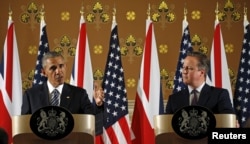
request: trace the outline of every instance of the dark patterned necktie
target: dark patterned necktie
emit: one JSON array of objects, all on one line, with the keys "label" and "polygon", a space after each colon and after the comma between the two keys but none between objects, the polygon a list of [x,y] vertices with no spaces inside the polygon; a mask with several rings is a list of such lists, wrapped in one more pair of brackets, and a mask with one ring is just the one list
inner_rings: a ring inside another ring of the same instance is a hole
[{"label": "dark patterned necktie", "polygon": [[54,106],[58,106],[59,104],[59,96],[60,94],[58,90],[56,89],[54,89],[51,94],[52,95],[51,100],[51,105]]},{"label": "dark patterned necktie", "polygon": [[193,98],[191,102],[191,105],[197,105],[198,99],[197,94],[197,90],[194,89],[192,92],[193,96]]}]

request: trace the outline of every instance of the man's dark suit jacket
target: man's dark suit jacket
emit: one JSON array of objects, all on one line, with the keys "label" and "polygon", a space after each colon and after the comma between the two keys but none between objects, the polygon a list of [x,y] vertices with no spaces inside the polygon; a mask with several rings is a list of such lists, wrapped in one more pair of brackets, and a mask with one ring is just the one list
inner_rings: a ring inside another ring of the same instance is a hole
[{"label": "man's dark suit jacket", "polygon": [[[66,83],[65,82],[62,91],[60,103],[60,106],[65,108],[71,112],[73,114],[95,114],[99,112],[101,108],[102,107],[93,106],[88,97],[86,90],[85,90],[81,88],[70,85]],[[37,110],[42,107],[50,105],[49,94],[48,86],[46,81],[44,84],[36,86],[31,88],[26,91],[25,92],[23,96],[23,102],[21,112],[21,114],[32,114]]]},{"label": "man's dark suit jacket", "polygon": [[[197,106],[198,105],[203,106],[207,108],[213,112],[215,114],[219,114],[217,113],[224,114],[233,114],[235,113],[231,102],[230,99],[228,91],[225,89],[218,88],[205,84],[200,93],[200,94]],[[171,95],[169,97],[166,108],[166,114],[173,114],[182,107],[190,105],[189,102],[189,96],[190,96],[187,86],[185,89],[181,91]]]},{"label": "man's dark suit jacket", "polygon": [[[103,106],[99,106],[99,107],[94,104],[91,103],[87,94],[86,90],[81,88],[70,85],[66,83],[65,82],[62,91],[60,103],[60,106],[65,108],[71,112],[73,114],[91,114],[95,115],[95,132],[98,136],[101,132],[102,134],[103,120],[103,111],[104,107]],[[21,112],[22,115],[27,114],[33,114],[37,110],[43,107],[48,106],[50,105],[49,94],[48,86],[46,81],[44,84],[36,86],[33,87],[24,92],[23,98],[23,102]]]}]

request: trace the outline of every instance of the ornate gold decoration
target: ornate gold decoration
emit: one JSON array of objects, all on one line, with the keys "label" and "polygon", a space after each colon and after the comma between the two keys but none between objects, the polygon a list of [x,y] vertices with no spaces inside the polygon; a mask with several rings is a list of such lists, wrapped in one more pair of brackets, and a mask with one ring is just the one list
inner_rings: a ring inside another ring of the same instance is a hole
[{"label": "ornate gold decoration", "polygon": [[191,12],[191,18],[194,20],[199,20],[201,17],[201,12],[199,10],[195,10]]},{"label": "ornate gold decoration", "polygon": [[126,19],[129,21],[134,21],[136,17],[136,13],[133,11],[128,11],[126,14]]},{"label": "ornate gold decoration", "polygon": [[93,5],[95,6],[87,6],[87,8],[89,12],[87,12],[86,17],[86,22],[90,23],[91,24],[96,24],[96,27],[98,31],[100,28],[100,24],[102,24],[106,23],[110,21],[110,15],[105,11],[109,9],[108,5],[107,7],[104,7],[107,9],[104,9],[102,4],[98,1]]},{"label": "ornate gold decoration", "polygon": [[96,80],[103,80],[104,74],[102,70],[98,69],[96,71],[95,69],[93,76],[95,81]]},{"label": "ornate gold decoration", "polygon": [[191,42],[191,44],[194,45],[201,45],[201,38],[196,34],[192,37]]},{"label": "ornate gold decoration", "polygon": [[94,52],[95,54],[99,54],[103,53],[103,46],[101,45],[95,45],[94,48]]},{"label": "ornate gold decoration", "polygon": [[156,23],[160,23],[162,24],[162,28],[165,29],[166,26],[164,25],[167,23],[173,23],[176,19],[176,15],[173,11],[174,6],[173,6],[169,8],[168,4],[164,1],[160,1],[162,2],[157,6],[153,6],[153,8],[152,8],[154,12],[152,13],[151,17],[152,21]]},{"label": "ornate gold decoration", "polygon": [[136,39],[131,33],[126,39],[125,41],[123,38],[120,38],[121,54],[123,56],[127,56],[129,57],[129,61],[131,64],[134,59],[134,56],[138,56],[142,55],[143,50],[143,46],[141,45],[143,41],[141,40],[143,39]]},{"label": "ornate gold decoration", "polygon": [[128,53],[129,52],[127,47],[125,46],[121,46],[121,50],[119,51],[121,51],[121,55],[124,56],[126,56]]},{"label": "ornate gold decoration", "polygon": [[34,45],[30,45],[28,48],[28,53],[31,55],[37,55],[37,49],[38,51],[37,46]]},{"label": "ornate gold decoration", "polygon": [[69,21],[70,19],[70,13],[67,11],[63,12],[61,14],[61,20],[64,21]]},{"label": "ornate gold decoration", "polygon": [[164,54],[168,52],[168,48],[167,44],[161,44],[159,47],[159,52],[162,54]]},{"label": "ornate gold decoration", "polygon": [[223,10],[218,10],[218,18],[220,22],[225,22],[227,23],[227,27],[230,28],[231,28],[232,24],[230,23],[235,22],[239,22],[241,20],[242,16],[240,12],[239,13],[240,8],[240,4],[234,4],[231,0],[227,0],[224,5]]},{"label": "ornate gold decoration", "polygon": [[226,53],[233,53],[234,49],[234,45],[229,43],[230,44],[225,44],[225,49]]},{"label": "ornate gold decoration", "polygon": [[136,80],[133,78],[128,78],[126,83],[127,87],[132,88],[136,86]]},{"label": "ornate gold decoration", "polygon": [[59,52],[66,58],[68,57],[66,56],[75,56],[76,48],[75,46],[77,41],[73,39],[72,41],[71,38],[69,36],[65,35],[63,35],[59,41],[56,39],[53,41],[55,42],[57,46],[54,49],[54,51]]},{"label": "ornate gold decoration", "polygon": [[161,80],[168,80],[169,78],[169,74],[167,70],[163,68],[163,70],[162,68],[160,72]]},{"label": "ornate gold decoration", "polygon": [[22,87],[23,91],[24,91],[31,87],[32,85],[33,80],[35,71],[34,70],[33,68],[30,72],[29,71],[26,77],[26,74],[22,73],[22,78],[23,76],[22,81]]},{"label": "ornate gold decoration", "polygon": [[208,47],[204,46],[206,45],[201,45],[203,46],[200,46],[198,50],[203,53],[207,55],[208,53]]},{"label": "ornate gold decoration", "polygon": [[206,54],[208,54],[208,49],[203,43],[199,35],[197,34],[195,34],[191,39],[191,43],[194,48],[197,47],[198,47],[198,50],[203,53]]},{"label": "ornate gold decoration", "polygon": [[25,91],[32,86],[32,82],[31,82],[28,80],[23,80],[22,83],[22,90]]},{"label": "ornate gold decoration", "polygon": [[229,70],[229,75],[231,82],[231,87],[234,88],[235,88],[237,77],[237,76],[231,67],[230,69],[229,67],[228,72]]},{"label": "ornate gold decoration", "polygon": [[166,88],[169,89],[173,89],[174,87],[174,80],[168,80],[166,83]]},{"label": "ornate gold decoration", "polygon": [[21,6],[23,13],[21,13],[20,17],[20,21],[25,24],[31,24],[31,29],[33,30],[35,28],[35,24],[41,23],[40,22],[40,13],[38,11],[38,5],[34,2],[29,3],[27,6]]}]

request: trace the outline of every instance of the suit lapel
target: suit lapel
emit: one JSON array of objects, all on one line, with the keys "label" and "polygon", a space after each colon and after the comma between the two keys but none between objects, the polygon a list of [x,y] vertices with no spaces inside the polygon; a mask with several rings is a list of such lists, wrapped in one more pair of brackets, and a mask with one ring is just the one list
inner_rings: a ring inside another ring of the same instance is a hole
[{"label": "suit lapel", "polygon": [[209,97],[209,86],[206,84],[205,84],[201,91],[198,102],[199,105],[206,105],[206,103]]},{"label": "suit lapel", "polygon": [[40,102],[42,107],[45,106],[49,106],[50,104],[49,92],[48,87],[46,83],[44,83],[40,88],[38,92],[39,92],[38,96],[39,95]]},{"label": "suit lapel", "polygon": [[[183,103],[184,101],[184,106],[186,106],[190,105],[189,101],[189,97],[190,95],[188,89],[189,88],[185,88],[184,94],[181,95],[185,95],[184,96],[183,100],[184,99]],[[181,101],[181,100],[180,99],[180,101]]]},{"label": "suit lapel", "polygon": [[70,87],[66,84],[64,83],[63,89],[62,90],[61,99],[60,106],[67,108],[69,108],[69,105],[72,97],[72,93]]}]

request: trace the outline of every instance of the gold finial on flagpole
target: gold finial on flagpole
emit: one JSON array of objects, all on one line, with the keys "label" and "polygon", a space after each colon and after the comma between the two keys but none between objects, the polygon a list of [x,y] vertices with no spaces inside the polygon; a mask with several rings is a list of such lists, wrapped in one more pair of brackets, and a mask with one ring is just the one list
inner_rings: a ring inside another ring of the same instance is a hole
[{"label": "gold finial on flagpole", "polygon": [[112,11],[113,17],[113,23],[116,22],[116,10],[115,5],[114,3],[113,13]]},{"label": "gold finial on flagpole", "polygon": [[84,15],[84,9],[83,2],[80,10],[81,17],[82,16]]},{"label": "gold finial on flagpole", "polygon": [[184,20],[187,20],[187,12],[186,5],[185,3],[184,12]]},{"label": "gold finial on flagpole", "polygon": [[219,15],[218,17],[219,13],[218,3],[217,1],[215,13],[216,15],[216,20],[219,20]]},{"label": "gold finial on flagpole", "polygon": [[150,4],[148,4],[148,8],[147,12],[148,20],[150,20],[150,13],[151,7],[150,9]]},{"label": "gold finial on flagpole", "polygon": [[9,13],[8,11],[9,16],[9,20],[12,20],[12,13],[13,13],[11,9],[11,6],[9,4]]},{"label": "gold finial on flagpole", "polygon": [[44,5],[43,3],[40,11],[40,15],[41,21],[44,20],[44,16],[45,12],[44,9]]},{"label": "gold finial on flagpole", "polygon": [[244,19],[247,20],[247,8],[244,3]]}]

